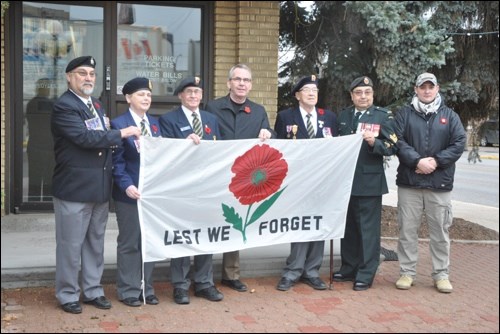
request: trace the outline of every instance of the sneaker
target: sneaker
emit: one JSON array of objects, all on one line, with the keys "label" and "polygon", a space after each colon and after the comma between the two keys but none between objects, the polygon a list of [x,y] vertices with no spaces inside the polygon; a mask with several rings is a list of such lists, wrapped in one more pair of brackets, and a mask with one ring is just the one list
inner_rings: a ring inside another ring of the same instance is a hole
[{"label": "sneaker", "polygon": [[410,289],[413,284],[413,280],[414,281],[412,277],[408,275],[402,275],[398,280],[396,283],[396,287],[399,289],[406,290]]},{"label": "sneaker", "polygon": [[444,293],[451,293],[453,289],[453,288],[449,280],[447,279],[439,279],[434,282],[435,286],[439,292]]}]

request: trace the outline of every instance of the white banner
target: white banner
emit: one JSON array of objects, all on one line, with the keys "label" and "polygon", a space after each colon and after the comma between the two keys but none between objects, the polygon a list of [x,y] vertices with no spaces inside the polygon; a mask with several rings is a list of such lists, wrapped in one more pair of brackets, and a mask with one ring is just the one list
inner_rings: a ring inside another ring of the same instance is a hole
[{"label": "white banner", "polygon": [[188,139],[172,139],[153,137],[141,137],[141,160],[139,184],[141,195],[138,205],[143,241],[144,262],[148,262],[191,255],[218,253],[282,243],[300,242],[343,238],[345,222],[354,172],[362,139],[361,134],[340,137],[306,140],[267,140],[263,143],[257,139],[221,141],[203,141],[198,146]]}]

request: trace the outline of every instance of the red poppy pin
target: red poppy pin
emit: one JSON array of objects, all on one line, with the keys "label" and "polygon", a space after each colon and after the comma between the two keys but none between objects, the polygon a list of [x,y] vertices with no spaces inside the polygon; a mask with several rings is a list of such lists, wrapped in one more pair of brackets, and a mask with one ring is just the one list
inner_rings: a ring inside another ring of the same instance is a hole
[{"label": "red poppy pin", "polygon": [[250,107],[249,106],[245,106],[244,110],[246,113],[250,113],[251,111]]},{"label": "red poppy pin", "polygon": [[156,134],[158,130],[157,126],[153,124],[152,126],[151,124],[151,128],[154,134],[155,133]]},{"label": "red poppy pin", "polygon": [[211,128],[206,125],[205,126],[205,133],[208,135],[210,135],[211,131]]},{"label": "red poppy pin", "polygon": [[447,122],[448,122],[446,118],[442,117],[441,119],[440,117],[440,123],[443,124],[447,124]]},{"label": "red poppy pin", "polygon": [[324,115],[325,112],[324,109],[320,108],[317,110],[319,115]]},{"label": "red poppy pin", "polygon": [[94,102],[94,106],[96,109],[100,109],[101,107],[99,103],[98,102]]}]

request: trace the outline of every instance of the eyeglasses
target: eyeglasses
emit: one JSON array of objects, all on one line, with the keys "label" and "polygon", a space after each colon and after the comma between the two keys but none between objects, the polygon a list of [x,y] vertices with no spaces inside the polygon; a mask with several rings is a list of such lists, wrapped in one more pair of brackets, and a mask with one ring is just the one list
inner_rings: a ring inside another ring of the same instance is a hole
[{"label": "eyeglasses", "polygon": [[187,89],[183,91],[185,94],[190,95],[194,94],[195,95],[201,95],[202,93],[202,89]]},{"label": "eyeglasses", "polygon": [[96,77],[98,75],[94,72],[78,71],[74,71],[69,73],[77,74],[81,77],[84,78],[88,76],[90,76],[92,78]]},{"label": "eyeglasses", "polygon": [[313,88],[305,87],[307,88],[303,88],[298,91],[309,93],[318,93],[319,91],[319,89],[317,88]]},{"label": "eyeglasses", "polygon": [[368,90],[364,91],[360,90],[357,90],[352,92],[355,96],[360,97],[364,94],[364,95],[369,96],[373,95],[373,90]]},{"label": "eyeglasses", "polygon": [[250,83],[253,80],[250,78],[246,78],[234,77],[236,78],[232,78],[229,80],[236,82],[244,82],[246,84]]}]

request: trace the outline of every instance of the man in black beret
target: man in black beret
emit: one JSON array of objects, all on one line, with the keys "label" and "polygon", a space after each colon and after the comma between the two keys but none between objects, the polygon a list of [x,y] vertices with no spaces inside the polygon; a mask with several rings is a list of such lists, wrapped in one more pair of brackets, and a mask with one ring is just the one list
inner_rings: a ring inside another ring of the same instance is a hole
[{"label": "man in black beret", "polygon": [[[322,138],[336,136],[336,116],[332,111],[316,107],[318,100],[318,81],[316,75],[310,75],[300,79],[292,91],[298,102],[298,106],[283,110],[278,113],[275,125],[275,129],[278,139],[305,139]],[[325,240],[320,241],[298,242],[291,243],[291,249],[281,276],[276,288],[281,291],[287,291],[299,280],[317,290],[325,290],[327,287],[320,277],[319,271],[323,261]]]},{"label": "man in black beret", "polygon": [[90,67],[95,69],[96,63],[95,59],[91,56],[82,56],[74,59],[69,62],[66,68],[66,73],[68,73],[79,67]]},{"label": "man in black beret", "polygon": [[353,290],[358,291],[367,290],[372,285],[380,260],[380,254],[382,195],[388,193],[388,189],[384,169],[384,156],[392,156],[398,151],[395,144],[397,140],[393,128],[393,117],[389,110],[373,105],[374,93],[372,80],[367,75],[354,79],[350,86],[350,92],[353,105],[341,111],[337,120],[338,131],[341,136],[362,132],[363,142],[360,149],[356,166],[346,220],[346,224],[344,237],[341,241],[341,252],[342,264],[340,270],[333,274],[332,279],[337,282],[348,281],[354,281]]},{"label": "man in black beret", "polygon": [[[199,108],[200,103],[203,96],[203,91],[201,87],[201,79],[198,77],[189,77],[182,80],[174,91],[181,101],[181,106],[170,112],[163,114],[160,118],[160,126],[163,137],[172,138],[190,138],[195,144],[199,144],[201,140],[215,140],[220,138],[219,126],[216,117],[208,112]],[[195,296],[204,298],[214,302],[222,300],[224,296],[215,286],[213,278],[213,254],[202,254],[194,256],[194,268],[193,277],[195,292]],[[189,290],[192,282],[189,278],[191,263],[190,256],[175,258],[170,260],[171,276],[171,281],[174,288],[173,295],[175,303],[180,304],[190,304]]]},{"label": "man in black beret", "polygon": [[[140,137],[140,131],[135,125],[119,130],[109,129],[107,118],[101,102],[91,97],[95,86],[96,75],[95,70],[96,62],[92,56],[84,56],[71,60],[66,69],[66,79],[68,83],[68,89],[54,104],[51,123],[56,163],[53,176],[53,199],[56,228],[56,297],[65,312],[76,314],[82,312],[79,300],[82,291],[84,302],[101,309],[109,309],[112,303],[105,297],[101,282],[104,266],[104,238],[107,220],[112,179],[112,149],[121,145],[122,139],[133,136]],[[80,290],[79,279],[80,266],[82,277]]]},{"label": "man in black beret", "polygon": [[177,95],[182,92],[183,92],[185,88],[190,87],[199,87],[201,90],[201,79],[198,77],[186,77],[188,78],[184,78],[178,85],[174,91],[173,95]]}]

